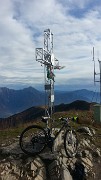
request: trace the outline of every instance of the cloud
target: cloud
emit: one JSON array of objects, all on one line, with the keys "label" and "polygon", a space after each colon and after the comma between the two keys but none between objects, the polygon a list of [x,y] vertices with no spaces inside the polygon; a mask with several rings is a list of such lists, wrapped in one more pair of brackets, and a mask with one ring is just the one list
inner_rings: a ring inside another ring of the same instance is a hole
[{"label": "cloud", "polygon": [[[7,0],[1,1],[0,12],[0,73],[1,85],[22,84],[27,85],[41,84],[44,80],[43,73],[44,69],[35,59],[35,48],[43,48],[44,38],[44,30],[48,28],[52,30],[54,37],[54,49],[53,49],[55,56],[59,61],[60,65],[66,66],[63,70],[59,71],[55,71],[56,77],[56,82],[57,86],[61,81],[63,85],[64,84],[69,83],[74,83],[80,84],[84,78],[88,79],[92,81],[93,77],[93,67],[92,56],[91,52],[94,45],[96,50],[96,51],[100,50],[101,42],[101,14],[100,12],[101,4],[99,1],[93,2],[90,0],[71,0],[67,1],[57,0],[37,0],[30,0],[32,1],[24,0]],[[98,66],[97,62],[97,69],[99,72]],[[96,58],[97,60],[97,54],[95,53]],[[99,53],[99,59],[100,57],[100,51]]]}]

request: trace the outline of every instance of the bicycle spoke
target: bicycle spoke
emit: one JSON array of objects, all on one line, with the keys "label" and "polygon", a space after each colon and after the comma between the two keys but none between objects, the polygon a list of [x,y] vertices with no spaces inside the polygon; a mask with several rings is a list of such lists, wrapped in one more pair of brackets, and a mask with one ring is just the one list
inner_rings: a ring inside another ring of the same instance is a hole
[{"label": "bicycle spoke", "polygon": [[43,129],[38,127],[39,126],[32,126],[28,128],[25,129],[27,130],[24,130],[24,133],[23,131],[20,139],[20,144],[21,148],[25,153],[33,155],[31,154],[39,154],[44,148],[46,144],[45,133]]},{"label": "bicycle spoke", "polygon": [[77,138],[75,133],[73,133],[75,132],[70,130],[68,131],[67,132],[65,136],[65,140],[64,143],[66,154],[70,157],[74,156],[76,154],[77,150]]}]

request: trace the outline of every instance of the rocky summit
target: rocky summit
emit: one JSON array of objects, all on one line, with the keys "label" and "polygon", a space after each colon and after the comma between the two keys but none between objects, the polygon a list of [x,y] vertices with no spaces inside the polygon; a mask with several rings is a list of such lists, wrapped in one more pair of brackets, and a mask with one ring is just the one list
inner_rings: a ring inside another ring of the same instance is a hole
[{"label": "rocky summit", "polygon": [[101,149],[95,145],[96,139],[101,137],[98,137],[95,130],[91,128],[82,126],[77,131],[79,144],[78,145],[78,150],[76,156],[72,158],[67,157],[65,153],[64,149],[62,145],[63,141],[63,137],[60,133],[60,136],[56,141],[54,145],[54,153],[52,153],[48,150],[44,152],[38,156],[34,157],[30,157],[23,153],[20,148],[19,145],[19,137],[15,138],[14,137],[14,142],[10,142],[10,139],[8,144],[3,144],[2,142],[0,149],[0,180],[53,180],[100,180],[101,168],[100,170],[101,164]]}]

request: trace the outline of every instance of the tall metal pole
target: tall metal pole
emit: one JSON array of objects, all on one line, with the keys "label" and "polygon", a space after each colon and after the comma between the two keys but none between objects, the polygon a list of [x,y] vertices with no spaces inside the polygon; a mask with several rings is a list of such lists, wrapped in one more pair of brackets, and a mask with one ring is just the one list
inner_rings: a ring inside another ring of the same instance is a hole
[{"label": "tall metal pole", "polygon": [[[99,104],[94,105],[94,118],[96,122],[101,122],[101,62],[98,58],[99,68],[99,73],[96,73],[95,69],[95,65],[94,52],[94,46],[93,49],[93,54],[94,68],[94,83],[97,82],[99,82],[100,86],[100,94],[99,92],[100,96],[100,99],[99,97],[100,101]],[[99,78],[97,79],[96,77],[98,74]]]},{"label": "tall metal pole", "polygon": [[48,107],[46,109],[46,113],[48,110],[48,115],[49,113],[51,117],[53,112],[54,106],[54,76],[53,78],[54,74],[54,67],[52,63],[52,59],[51,56],[52,58],[53,48],[53,35],[50,29],[46,29],[44,32],[44,60],[45,60],[49,63],[44,63],[44,67],[46,70],[45,72],[47,73],[44,74],[45,78],[45,91],[47,92],[48,96]]},{"label": "tall metal pole", "polygon": [[99,79],[100,85],[100,106],[101,104],[101,61],[98,60],[99,62],[100,74],[100,81]]},{"label": "tall metal pole", "polygon": [[44,84],[45,88],[45,91],[47,95],[47,100],[45,97],[47,105],[45,104],[46,108],[45,106],[45,114],[46,116],[46,112],[51,117],[53,113],[54,109],[54,81],[55,83],[54,79],[55,77],[54,73],[54,69],[59,69],[59,70],[65,67],[63,66],[59,66],[59,61],[54,57],[53,50],[53,34],[50,29],[46,29],[44,32],[44,48],[36,48],[36,61],[37,61],[44,65],[44,72],[45,86]]},{"label": "tall metal pole", "polygon": [[[93,48],[93,54],[94,68],[94,83],[97,82],[99,82],[100,84],[100,105],[101,105],[101,62],[98,58],[99,66],[99,70],[100,72],[98,73],[96,73],[95,69],[95,65],[94,52],[94,46]],[[99,80],[96,80],[96,75],[99,75]]]}]

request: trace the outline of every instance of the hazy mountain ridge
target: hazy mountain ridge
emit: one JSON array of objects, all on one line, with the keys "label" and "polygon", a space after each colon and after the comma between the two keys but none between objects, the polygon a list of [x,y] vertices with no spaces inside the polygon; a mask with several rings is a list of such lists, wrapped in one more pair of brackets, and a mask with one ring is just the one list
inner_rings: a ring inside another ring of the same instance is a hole
[{"label": "hazy mountain ridge", "polygon": [[11,115],[22,111],[33,106],[36,106],[44,104],[44,94],[42,97],[42,93],[35,89],[36,88],[28,87],[30,88],[26,88],[21,90],[14,90],[6,88],[0,88],[0,117],[6,117]]},{"label": "hazy mountain ridge", "polygon": [[[37,107],[32,107],[24,111],[17,114],[15,114],[7,118],[0,118],[0,128],[3,129],[11,127],[15,127],[21,124],[27,123],[32,121],[33,123],[36,119],[40,120],[42,115],[43,117],[45,114],[45,110],[43,106]],[[81,110],[86,111],[84,110],[89,111],[91,108],[92,110],[92,104],[85,101],[81,101],[77,100],[78,101],[75,101],[69,104],[64,104],[56,105],[55,108],[55,112],[61,112],[66,111],[66,112],[70,110]]]},{"label": "hazy mountain ridge", "polygon": [[[5,87],[1,87],[3,88],[0,88],[0,117],[8,117],[12,115],[23,111],[33,106],[41,106],[45,104],[45,93],[38,90],[32,87],[25,88],[20,90],[9,89]],[[94,92],[83,89],[84,90],[69,91],[65,92],[59,91],[55,91],[55,105],[62,104],[62,103],[67,104],[77,100],[83,100],[89,102],[91,102],[93,97]]]}]

